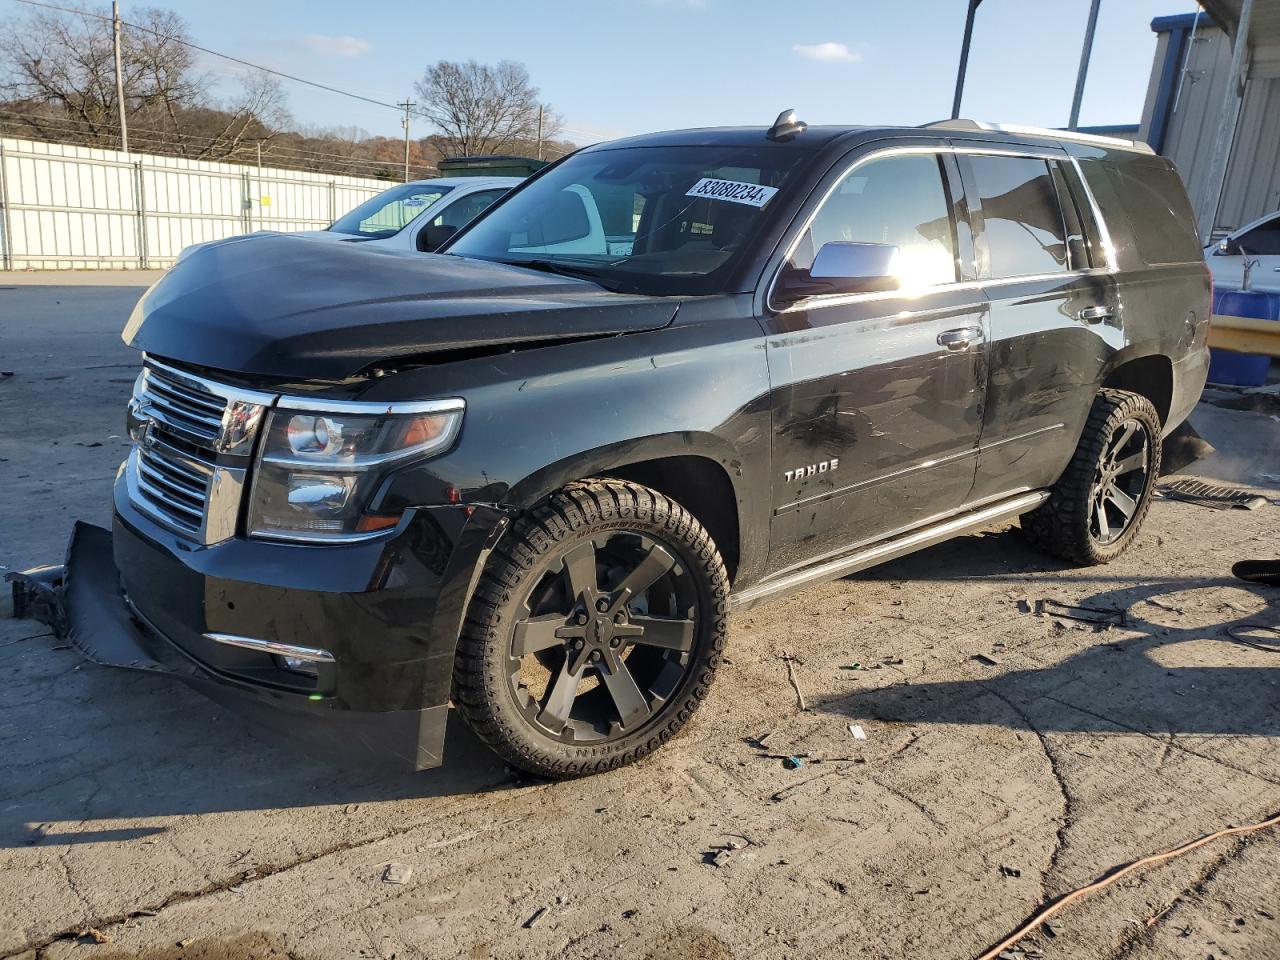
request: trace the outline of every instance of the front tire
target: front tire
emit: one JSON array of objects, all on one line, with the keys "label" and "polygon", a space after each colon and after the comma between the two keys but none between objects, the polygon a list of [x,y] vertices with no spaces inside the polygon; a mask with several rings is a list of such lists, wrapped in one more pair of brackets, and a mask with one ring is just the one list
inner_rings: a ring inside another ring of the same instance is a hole
[{"label": "front tire", "polygon": [[567,779],[611,769],[638,760],[677,734],[705,698],[721,660],[726,636],[729,586],[723,562],[706,529],[678,503],[649,488],[615,479],[576,482],[557,492],[518,519],[491,556],[477,586],[461,633],[454,675],[454,701],[475,733],[511,765],[539,776]]},{"label": "front tire", "polygon": [[1052,554],[1080,565],[1096,565],[1112,561],[1131,546],[1149,509],[1161,463],[1161,421],[1152,403],[1140,394],[1104,388],[1095,401],[1076,452],[1045,503],[1022,518],[1022,529],[1033,543]]}]

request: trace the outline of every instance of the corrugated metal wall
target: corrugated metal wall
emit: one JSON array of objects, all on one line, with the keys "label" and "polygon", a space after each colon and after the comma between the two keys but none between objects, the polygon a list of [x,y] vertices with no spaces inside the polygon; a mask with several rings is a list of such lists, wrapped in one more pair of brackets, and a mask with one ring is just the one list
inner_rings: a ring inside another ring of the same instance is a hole
[{"label": "corrugated metal wall", "polygon": [[[1224,233],[1280,208],[1280,46],[1255,48],[1250,68],[1249,79],[1222,199],[1213,228]],[[1178,92],[1161,152],[1175,162],[1188,188],[1194,208],[1198,209],[1209,188],[1207,176],[1214,139],[1217,133],[1231,59],[1230,39],[1206,17],[1202,17],[1185,59],[1185,72],[1180,71]],[[1139,137],[1149,139],[1161,63],[1169,53],[1168,34],[1161,34]]]},{"label": "corrugated metal wall", "polygon": [[1241,122],[1234,145],[1225,188],[1217,219],[1217,226],[1230,230],[1256,219],[1264,214],[1280,209],[1280,78],[1262,78],[1254,76],[1249,81],[1242,107]]},{"label": "corrugated metal wall", "polygon": [[141,268],[169,266],[186,245],[261,230],[291,231],[322,228],[366,198],[392,185],[386,181],[163,157],[12,139],[0,139],[0,267],[7,269]]}]

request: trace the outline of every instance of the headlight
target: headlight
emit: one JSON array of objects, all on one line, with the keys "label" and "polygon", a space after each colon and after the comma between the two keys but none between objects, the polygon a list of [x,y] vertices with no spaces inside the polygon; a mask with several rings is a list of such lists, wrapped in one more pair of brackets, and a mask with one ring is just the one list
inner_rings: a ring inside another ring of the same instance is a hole
[{"label": "headlight", "polygon": [[405,459],[430,457],[446,451],[456,438],[463,417],[463,400],[445,400],[392,405],[326,402],[312,404],[298,398],[283,398],[270,414],[255,476],[249,529],[254,536],[312,541],[361,539],[396,525],[399,518],[365,512],[387,469]]}]

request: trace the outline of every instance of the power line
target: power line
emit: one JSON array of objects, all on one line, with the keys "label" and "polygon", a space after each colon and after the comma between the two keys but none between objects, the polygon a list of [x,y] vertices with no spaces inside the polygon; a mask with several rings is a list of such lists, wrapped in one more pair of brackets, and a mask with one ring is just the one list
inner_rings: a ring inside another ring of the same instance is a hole
[{"label": "power line", "polygon": [[[62,6],[37,0],[16,0],[16,2],[30,6],[98,20],[131,28],[237,64],[297,83],[392,110],[410,112],[403,105],[379,100],[273,69],[193,43],[180,37],[127,21],[84,10]],[[576,128],[563,126],[560,132],[577,133],[597,143],[601,138]],[[430,122],[430,117],[420,111],[413,111],[411,115]]]},{"label": "power line", "polygon": [[[207,48],[175,36],[127,21],[121,20],[121,25],[177,43],[192,49],[298,83],[375,105],[395,110],[400,110],[396,104],[386,102],[268,68],[248,61]],[[17,2],[31,6],[95,19],[111,23],[113,18],[86,10],[81,10],[33,0],[17,0]]]},{"label": "power line", "polygon": [[[268,157],[282,163],[319,167],[332,166],[356,168],[367,171],[370,167],[385,167],[389,169],[398,165],[398,161],[389,158],[353,157],[272,143]],[[53,117],[42,117],[35,121],[25,115],[0,112],[0,121],[6,120],[21,131],[21,127],[33,127],[41,125],[62,124],[62,129],[44,129],[44,136],[61,137],[66,144],[102,150],[103,145],[85,143],[83,139],[84,130],[74,121]],[[235,155],[241,146],[221,158],[192,157],[176,151],[190,145],[174,139],[163,132],[134,129],[131,133],[131,142],[149,144],[154,152],[202,162],[223,162],[236,164]],[[411,169],[428,173],[438,172],[438,168],[428,163],[411,163]],[[216,138],[189,135],[191,139],[219,142]],[[354,171],[350,171],[345,175],[354,175]]]},{"label": "power line", "polygon": [[[150,134],[149,141],[178,147],[191,145],[185,141],[203,141],[207,143],[230,143],[223,138],[190,133],[140,128],[134,127],[135,133]],[[48,124],[59,124],[70,129],[66,132],[86,132],[79,122],[73,119],[53,116],[37,116],[8,112],[0,112],[0,116],[6,117],[11,121],[32,127]],[[354,162],[363,158],[343,154],[331,153],[302,146],[291,146],[286,143],[272,141],[268,149],[274,151],[284,150],[320,159],[327,159],[343,162],[349,161]],[[368,158],[368,162],[397,162],[389,159]],[[257,139],[249,139],[245,145],[261,142]],[[424,163],[415,166],[430,166]],[[89,147],[93,144],[82,144]]]}]

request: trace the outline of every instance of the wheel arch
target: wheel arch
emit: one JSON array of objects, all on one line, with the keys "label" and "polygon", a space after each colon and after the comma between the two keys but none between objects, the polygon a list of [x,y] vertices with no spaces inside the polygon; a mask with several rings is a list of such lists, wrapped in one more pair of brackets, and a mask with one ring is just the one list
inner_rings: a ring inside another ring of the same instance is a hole
[{"label": "wheel arch", "polygon": [[631,481],[654,489],[680,503],[703,524],[719,549],[732,584],[742,568],[758,560],[751,551],[760,547],[753,542],[744,543],[743,515],[749,508],[742,467],[729,444],[713,434],[686,432],[628,441],[578,453],[546,466],[512,485],[504,504],[523,511],[572,481],[595,477],[608,477]]},{"label": "wheel arch", "polygon": [[1141,354],[1126,350],[1118,352],[1108,366],[1099,387],[1123,390],[1145,396],[1156,409],[1162,425],[1167,423],[1172,407],[1174,387],[1174,371],[1171,359],[1162,353],[1149,353]]}]

